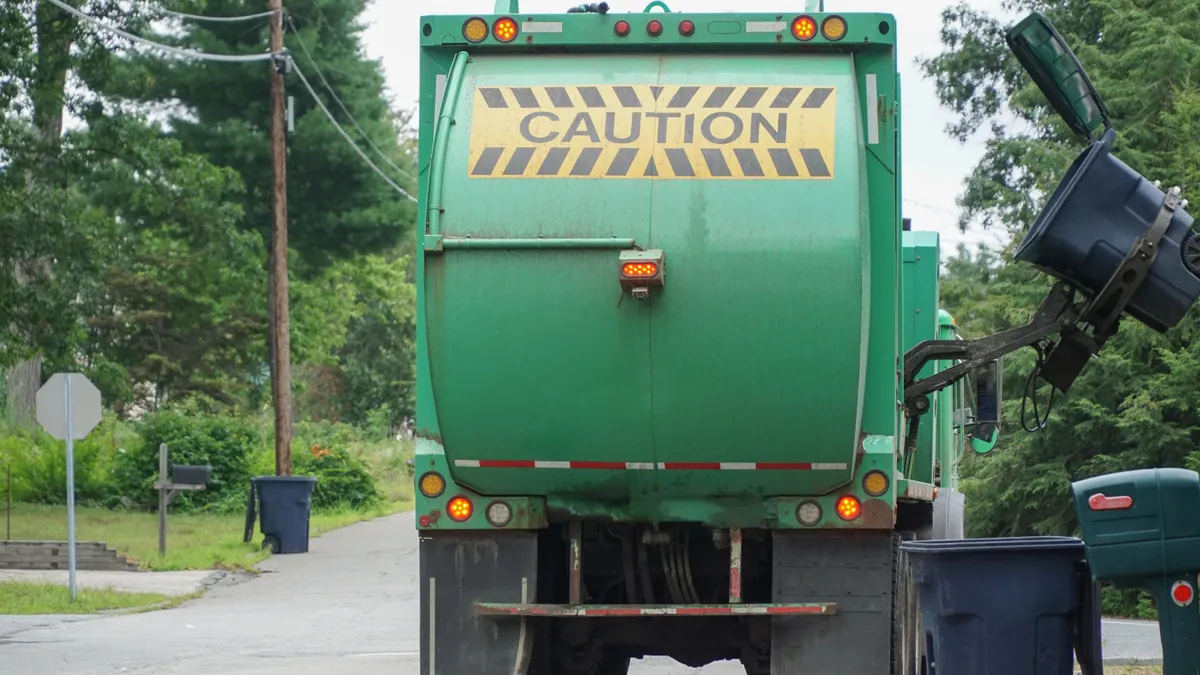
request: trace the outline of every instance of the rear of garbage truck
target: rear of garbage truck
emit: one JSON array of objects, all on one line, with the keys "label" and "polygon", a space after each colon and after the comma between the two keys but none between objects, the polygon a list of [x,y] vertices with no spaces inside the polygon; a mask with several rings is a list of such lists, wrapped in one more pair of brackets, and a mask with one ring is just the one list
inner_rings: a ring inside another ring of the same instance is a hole
[{"label": "rear of garbage truck", "polygon": [[[697,14],[682,12],[524,14],[506,2],[506,13],[421,18],[420,178],[417,507],[421,554],[421,675],[624,674],[631,659],[660,653],[692,666],[740,659],[749,674],[851,675],[916,672],[920,642],[908,586],[897,572],[899,539],[926,528],[935,494],[932,457],[907,477],[896,469],[904,432],[898,364],[903,351],[897,27],[892,15],[835,13]],[[937,329],[935,305],[926,312],[930,338]]]}]

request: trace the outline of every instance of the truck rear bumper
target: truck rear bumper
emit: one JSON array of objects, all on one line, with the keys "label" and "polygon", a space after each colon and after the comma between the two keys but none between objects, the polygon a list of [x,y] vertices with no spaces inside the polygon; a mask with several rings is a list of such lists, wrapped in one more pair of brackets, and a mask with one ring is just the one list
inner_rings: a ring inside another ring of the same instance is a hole
[{"label": "truck rear bumper", "polygon": [[837,603],[770,603],[748,604],[691,604],[669,605],[590,605],[477,602],[474,607],[477,614],[488,616],[509,616],[571,618],[603,618],[677,616],[683,617],[706,616],[764,616],[787,615],[831,615],[837,612]]}]

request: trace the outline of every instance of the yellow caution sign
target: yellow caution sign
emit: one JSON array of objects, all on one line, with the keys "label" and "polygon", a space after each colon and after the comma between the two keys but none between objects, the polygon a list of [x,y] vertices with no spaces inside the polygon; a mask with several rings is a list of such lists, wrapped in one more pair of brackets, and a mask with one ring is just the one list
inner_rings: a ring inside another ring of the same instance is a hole
[{"label": "yellow caution sign", "polygon": [[467,173],[475,178],[792,179],[833,179],[834,151],[837,88],[808,86],[640,85],[478,87],[475,91]]}]

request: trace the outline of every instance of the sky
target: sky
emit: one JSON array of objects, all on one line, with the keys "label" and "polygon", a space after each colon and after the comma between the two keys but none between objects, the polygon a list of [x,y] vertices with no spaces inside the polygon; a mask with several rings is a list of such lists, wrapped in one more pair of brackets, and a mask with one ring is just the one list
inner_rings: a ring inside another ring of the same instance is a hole
[{"label": "sky", "polygon": [[[889,12],[896,18],[904,113],[902,127],[904,185],[903,216],[912,218],[914,229],[939,231],[944,255],[955,250],[960,240],[970,247],[981,241],[998,243],[1000,234],[975,227],[962,234],[957,227],[958,209],[954,200],[961,190],[963,181],[982,153],[985,136],[979,135],[962,145],[944,131],[954,114],[939,105],[933,82],[921,73],[914,59],[933,55],[940,51],[941,11],[954,2],[946,0],[825,0],[826,12]],[[491,13],[494,0],[438,0],[428,3],[411,0],[374,0],[363,17],[367,27],[362,36],[368,57],[382,62],[388,89],[400,107],[415,107],[418,96],[418,28],[421,15]],[[796,12],[804,10],[804,0],[666,0],[674,12]],[[559,13],[583,0],[521,0],[520,9],[522,14]],[[640,12],[648,0],[609,0],[610,13]],[[1001,0],[970,0],[970,5],[1002,16]]]}]

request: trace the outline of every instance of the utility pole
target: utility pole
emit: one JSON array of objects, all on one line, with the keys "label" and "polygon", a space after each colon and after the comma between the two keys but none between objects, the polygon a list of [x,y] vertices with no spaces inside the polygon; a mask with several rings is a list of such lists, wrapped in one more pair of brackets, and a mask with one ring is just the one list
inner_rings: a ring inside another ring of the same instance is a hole
[{"label": "utility pole", "polygon": [[274,12],[270,20],[270,50],[276,56],[271,62],[271,143],[273,166],[273,208],[271,284],[271,306],[273,317],[271,324],[273,351],[272,385],[275,419],[275,441],[276,475],[289,477],[292,471],[290,449],[292,431],[291,420],[290,347],[287,262],[288,258],[287,225],[284,76],[288,59],[283,53],[283,21],[282,0],[268,0],[270,10]]}]

